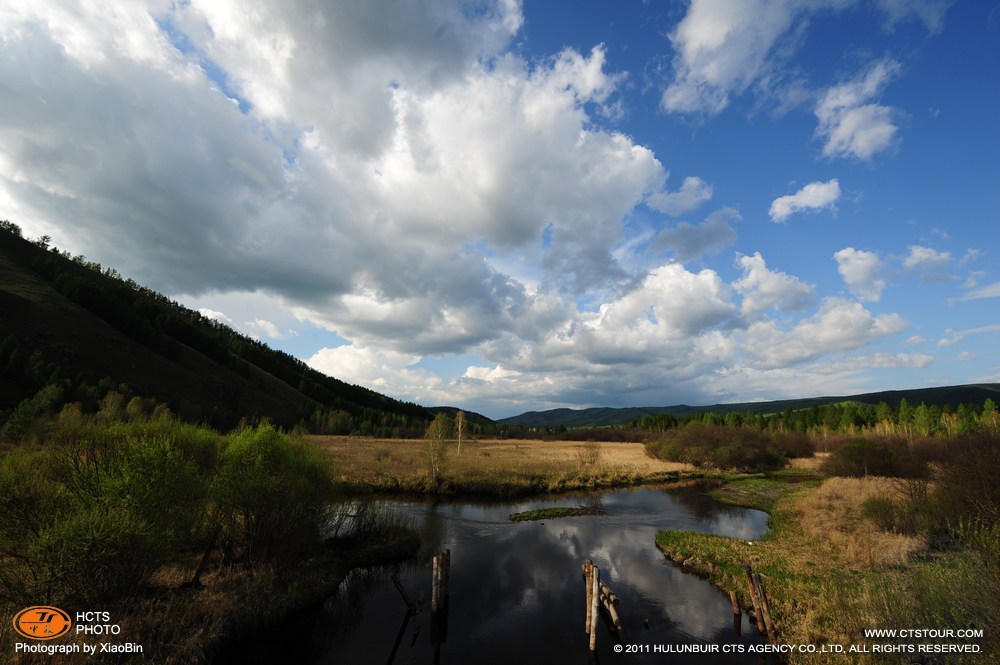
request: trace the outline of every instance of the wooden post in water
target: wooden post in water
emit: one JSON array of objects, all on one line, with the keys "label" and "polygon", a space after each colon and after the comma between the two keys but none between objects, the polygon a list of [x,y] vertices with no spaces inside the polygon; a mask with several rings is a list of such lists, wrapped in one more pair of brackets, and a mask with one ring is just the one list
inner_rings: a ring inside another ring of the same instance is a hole
[{"label": "wooden post in water", "polygon": [[435,555],[432,559],[432,584],[431,605],[432,613],[437,613],[440,603],[440,591],[441,561],[440,555]]},{"label": "wooden post in water", "polygon": [[450,599],[450,549],[445,549],[441,554],[442,562],[442,566],[440,601],[441,606],[440,613],[440,640],[443,644],[447,641],[448,633],[448,619]]},{"label": "wooden post in water", "polygon": [[591,603],[591,612],[590,635],[589,648],[591,652],[596,651],[597,621],[599,611],[598,604],[600,577],[599,568],[596,566],[592,566]]},{"label": "wooden post in water", "polygon": [[589,635],[591,631],[592,615],[592,585],[593,565],[592,561],[588,559],[583,565],[584,571],[586,606],[586,614],[585,633]]},{"label": "wooden post in water", "polygon": [[766,630],[770,643],[776,643],[777,639],[771,616],[769,610],[767,599],[759,574],[755,572],[752,575],[760,601],[761,609]]},{"label": "wooden post in water", "polygon": [[748,564],[746,567],[746,574],[748,582],[749,592],[754,609],[754,619],[761,636],[764,637],[766,629],[762,629],[763,622],[759,599],[756,590],[752,575],[752,569]]},{"label": "wooden post in water", "polygon": [[602,580],[600,583],[600,588],[602,593],[607,597],[610,602],[617,606],[620,601],[616,594],[610,589],[606,583]]},{"label": "wooden post in water", "polygon": [[614,603],[611,599],[612,594],[601,593],[600,598],[602,604],[610,619],[611,626],[616,633],[620,633],[622,630],[622,625]]}]

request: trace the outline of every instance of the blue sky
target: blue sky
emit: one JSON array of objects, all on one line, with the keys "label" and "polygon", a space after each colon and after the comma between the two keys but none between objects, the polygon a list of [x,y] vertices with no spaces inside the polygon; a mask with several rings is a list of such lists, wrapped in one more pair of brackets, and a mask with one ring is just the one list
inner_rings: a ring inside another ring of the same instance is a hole
[{"label": "blue sky", "polygon": [[1000,381],[1000,289],[998,215],[1000,183],[1000,2],[915,0],[476,1],[329,3],[202,0],[95,5],[36,0],[0,6],[0,216],[126,274],[342,379],[427,405],[450,404],[498,417],[557,406],[704,404]]}]

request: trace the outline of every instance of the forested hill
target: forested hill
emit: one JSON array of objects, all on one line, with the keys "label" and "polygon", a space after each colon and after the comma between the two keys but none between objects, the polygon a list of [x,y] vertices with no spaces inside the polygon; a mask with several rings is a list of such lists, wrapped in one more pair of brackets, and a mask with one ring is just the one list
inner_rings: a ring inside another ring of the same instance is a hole
[{"label": "forested hill", "polygon": [[884,402],[896,409],[903,398],[909,403],[943,407],[947,405],[972,404],[981,405],[987,398],[1000,403],[1000,384],[992,383],[878,392],[849,396],[828,396],[777,401],[719,404],[700,406],[677,405],[673,406],[616,408],[600,407],[576,410],[563,408],[538,412],[533,411],[497,421],[505,424],[526,427],[596,427],[622,425],[650,416],[667,414],[679,419],[701,413],[725,414],[729,413],[766,415],[808,409],[814,406],[847,402],[875,405]]},{"label": "forested hill", "polygon": [[47,237],[32,241],[23,238],[17,225],[0,221],[0,424],[9,418],[17,406],[47,387],[45,403],[23,408],[54,408],[51,403],[80,402],[85,410],[96,410],[104,398],[125,403],[140,397],[135,407],[149,409],[160,403],[182,418],[228,428],[242,420],[266,419],[287,428],[301,423],[313,432],[394,435],[421,433],[432,416],[427,410],[327,376],[312,369],[299,360],[207,318],[84,257],[58,251]]}]

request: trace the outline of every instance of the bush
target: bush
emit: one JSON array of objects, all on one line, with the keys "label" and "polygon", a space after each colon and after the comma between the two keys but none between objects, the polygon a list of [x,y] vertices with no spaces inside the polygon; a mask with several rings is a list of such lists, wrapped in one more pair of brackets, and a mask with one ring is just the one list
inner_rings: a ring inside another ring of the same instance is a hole
[{"label": "bush", "polygon": [[808,435],[800,432],[779,432],[771,434],[771,438],[775,449],[787,458],[803,458],[812,457],[815,452],[815,445]]},{"label": "bush", "polygon": [[667,431],[661,440],[646,443],[647,453],[657,458],[690,463],[696,466],[745,471],[766,471],[784,467],[787,461],[768,436],[757,430],[746,428],[729,428],[716,425],[704,425],[696,423],[690,423],[683,428]]},{"label": "bush", "polygon": [[221,455],[220,468],[212,489],[224,533],[224,540],[228,541],[237,559],[248,564],[288,562],[303,555],[320,542],[320,536],[333,495],[333,484],[327,459],[317,450],[291,440],[270,426],[247,428],[231,436]]},{"label": "bush", "polygon": [[822,471],[830,475],[852,477],[876,476],[910,478],[927,478],[928,468],[926,462],[916,455],[910,452],[906,446],[900,443],[891,446],[879,441],[857,437],[847,441],[830,455],[821,467]]},{"label": "bush", "polygon": [[206,429],[176,424],[102,424],[83,416],[73,404],[64,407],[53,429],[57,444],[39,452],[11,451],[0,463],[0,556],[7,558],[0,579],[0,594],[9,599],[36,602],[100,602],[136,592],[156,569],[193,540],[194,533],[203,525],[209,479],[214,461],[217,435]]},{"label": "bush", "polygon": [[111,600],[135,592],[163,562],[170,551],[168,542],[147,522],[126,506],[111,504],[80,508],[44,529],[28,549],[28,559],[36,563],[33,568],[35,592],[52,602],[93,603]]}]

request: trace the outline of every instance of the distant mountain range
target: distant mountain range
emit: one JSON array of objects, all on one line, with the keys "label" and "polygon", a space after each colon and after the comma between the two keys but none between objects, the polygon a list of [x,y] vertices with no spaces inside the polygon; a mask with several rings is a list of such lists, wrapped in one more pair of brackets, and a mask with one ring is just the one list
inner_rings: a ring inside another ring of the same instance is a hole
[{"label": "distant mountain range", "polygon": [[528,427],[597,427],[622,425],[645,416],[669,414],[678,418],[704,412],[769,414],[790,410],[797,410],[839,402],[853,402],[869,404],[887,403],[895,408],[904,397],[913,406],[920,404],[957,407],[960,403],[981,405],[988,397],[1000,404],[1000,383],[991,383],[877,392],[848,396],[829,396],[761,402],[734,403],[699,406],[680,405],[655,407],[629,407],[621,408],[597,407],[577,410],[564,408],[541,411],[532,411],[497,421],[504,424]]}]

